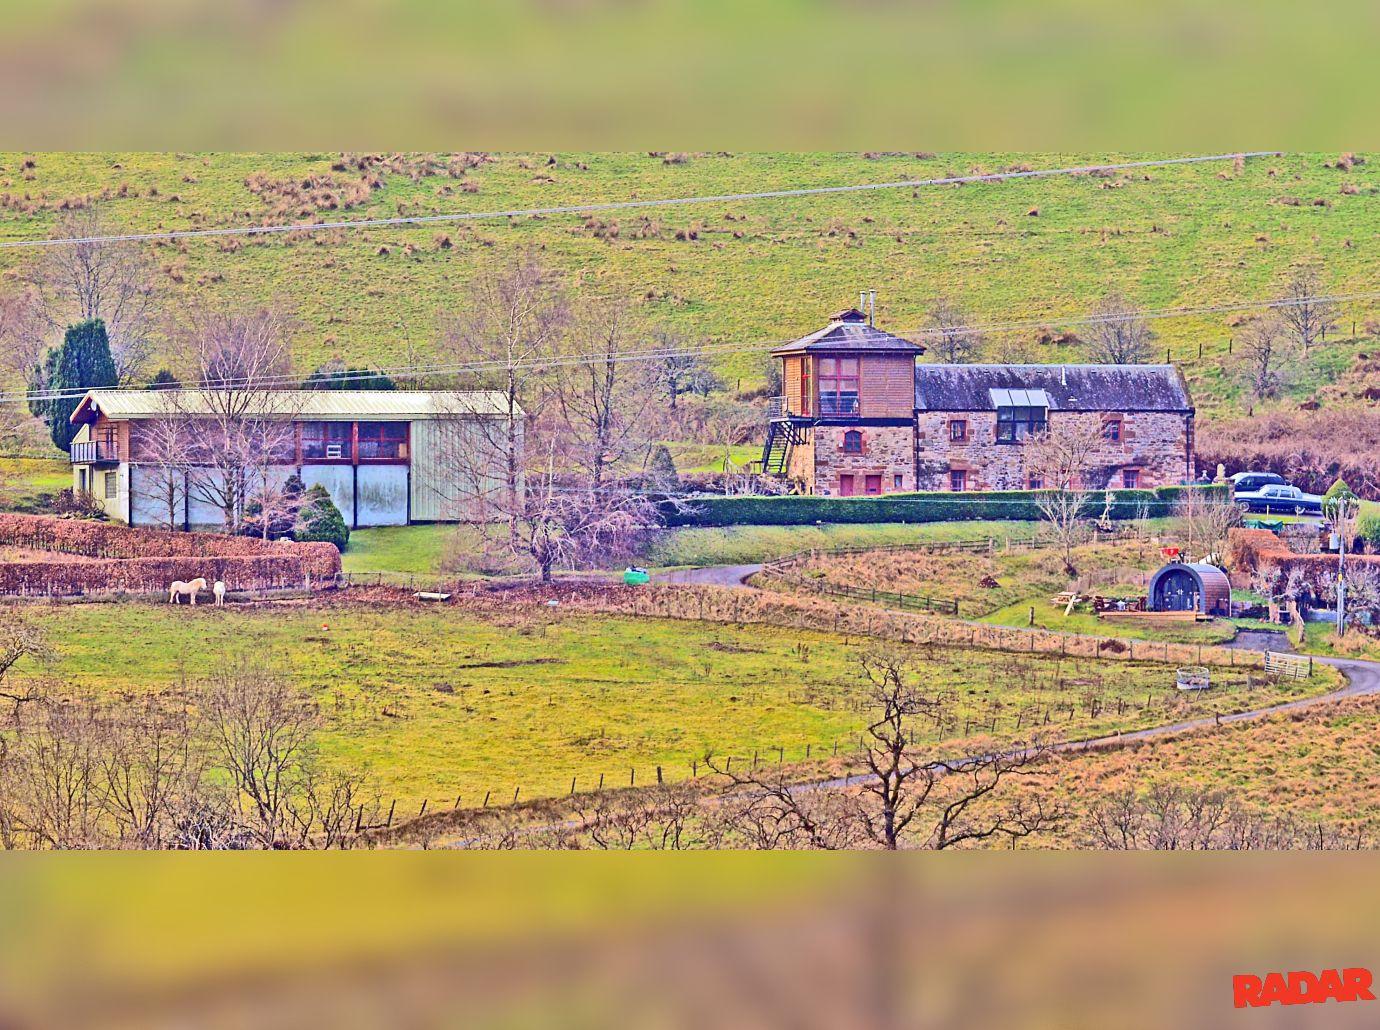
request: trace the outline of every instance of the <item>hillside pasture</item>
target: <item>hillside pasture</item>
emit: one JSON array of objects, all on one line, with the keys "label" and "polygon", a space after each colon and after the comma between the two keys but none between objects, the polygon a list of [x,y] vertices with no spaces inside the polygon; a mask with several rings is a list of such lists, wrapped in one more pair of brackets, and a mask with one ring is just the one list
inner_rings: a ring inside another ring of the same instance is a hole
[{"label": "hillside pasture", "polygon": [[[719,203],[649,212],[630,211],[178,242],[149,247],[157,291],[173,305],[188,295],[245,306],[291,298],[302,325],[294,342],[295,363],[303,373],[334,356],[387,366],[434,358],[440,320],[484,269],[520,247],[537,247],[580,293],[637,301],[642,312],[693,340],[724,346],[713,360],[730,389],[761,386],[768,345],[811,331],[868,285],[879,285],[879,321],[899,331],[921,329],[937,296],[960,298],[975,322],[1029,322],[1029,328],[992,336],[998,350],[1040,361],[1078,360],[1085,352],[1076,326],[1066,335],[1057,320],[1084,317],[1110,287],[1151,308],[1206,307],[1275,296],[1294,267],[1311,262],[1325,268],[1325,287],[1339,293],[1366,291],[1374,283],[1380,162],[1338,159],[1335,153],[1300,153],[1248,160],[985,184]],[[672,161],[657,153],[345,154],[105,153],[0,153],[0,240],[51,236],[64,209],[98,208],[118,231],[219,228],[237,224],[473,212],[919,179],[1015,168],[1052,168],[1148,158],[1156,155],[997,153],[691,153]],[[1242,314],[1225,311],[1156,322],[1157,348],[1183,364],[1202,414],[1237,413],[1251,405],[1227,351]],[[1287,396],[1308,392],[1350,361],[1376,312],[1363,303],[1345,306],[1339,333],[1308,357]],[[33,256],[13,250],[0,255],[0,276],[22,278]]]}]

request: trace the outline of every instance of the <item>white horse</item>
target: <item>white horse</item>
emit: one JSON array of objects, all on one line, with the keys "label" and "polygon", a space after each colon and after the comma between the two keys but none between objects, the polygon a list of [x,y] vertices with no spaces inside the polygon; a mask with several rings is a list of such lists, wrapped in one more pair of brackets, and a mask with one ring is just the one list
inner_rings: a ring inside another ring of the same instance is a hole
[{"label": "white horse", "polygon": [[169,603],[178,604],[180,598],[186,596],[190,597],[190,604],[195,607],[198,592],[206,590],[208,586],[207,579],[199,577],[188,581],[173,581],[169,590]]},{"label": "white horse", "polygon": [[214,602],[215,606],[224,606],[224,602],[226,590],[225,583],[221,580],[217,579],[214,583],[212,588],[215,600]]}]

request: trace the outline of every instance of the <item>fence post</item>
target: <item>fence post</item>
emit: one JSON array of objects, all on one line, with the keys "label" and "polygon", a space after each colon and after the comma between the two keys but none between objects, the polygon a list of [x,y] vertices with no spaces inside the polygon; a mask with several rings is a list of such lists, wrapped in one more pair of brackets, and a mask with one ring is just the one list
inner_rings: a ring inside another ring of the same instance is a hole
[{"label": "fence post", "polygon": [[513,803],[515,805],[517,804],[520,790],[520,786],[515,788]]},{"label": "fence post", "polygon": [[487,790],[486,791],[482,807],[487,808],[490,799],[491,791]]},{"label": "fence post", "polygon": [[392,822],[396,805],[396,799],[394,799],[390,805],[390,807],[386,823],[386,827],[391,827],[391,822]]},{"label": "fence post", "polygon": [[427,808],[428,802],[425,798],[422,803],[418,814],[418,818],[422,817],[425,813]]}]

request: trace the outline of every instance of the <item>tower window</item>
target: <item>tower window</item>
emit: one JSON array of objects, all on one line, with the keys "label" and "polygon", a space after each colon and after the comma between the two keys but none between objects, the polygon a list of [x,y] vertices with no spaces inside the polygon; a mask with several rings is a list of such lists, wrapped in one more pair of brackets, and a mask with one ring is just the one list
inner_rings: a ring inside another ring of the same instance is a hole
[{"label": "tower window", "polygon": [[854,430],[849,430],[843,434],[843,448],[844,453],[853,454],[863,454],[863,440],[861,432]]}]

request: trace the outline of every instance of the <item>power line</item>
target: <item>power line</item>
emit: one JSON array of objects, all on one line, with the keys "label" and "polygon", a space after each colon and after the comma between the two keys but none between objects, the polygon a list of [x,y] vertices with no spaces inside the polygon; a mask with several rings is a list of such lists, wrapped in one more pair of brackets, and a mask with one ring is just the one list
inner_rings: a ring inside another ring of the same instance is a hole
[{"label": "power line", "polygon": [[854,193],[894,189],[996,182],[1204,163],[1279,155],[1277,151],[1232,153],[1058,168],[1026,170],[935,178],[684,197],[588,203],[537,208],[272,225],[232,227],[33,240],[0,241],[0,250],[85,244],[153,241],[387,227],[475,221],[505,218],[536,217],[757,200]]},{"label": "power line", "polygon": [[[924,327],[897,330],[892,336],[925,337],[946,333],[993,333],[1044,327],[1061,327],[1124,323],[1129,321],[1200,317],[1211,314],[1294,307],[1312,303],[1340,303],[1380,299],[1380,291],[1325,295],[1306,298],[1232,302],[1221,304],[1069,318],[1042,318],[949,327]],[[617,363],[661,360],[669,357],[723,355],[755,353],[790,344],[794,339],[748,343],[734,342],[686,347],[631,351],[606,359],[603,353],[582,353],[514,362],[511,366],[530,370],[565,367],[596,361],[611,360]],[[489,360],[406,365],[371,370],[349,371],[330,376],[333,381],[369,380],[384,376],[397,379],[482,372],[511,367],[507,361]],[[220,380],[205,389],[268,388],[300,383],[303,376],[286,373],[262,378]],[[0,403],[81,399],[89,390],[76,388],[62,391],[0,394]],[[140,386],[94,387],[114,392],[156,392]]]}]

